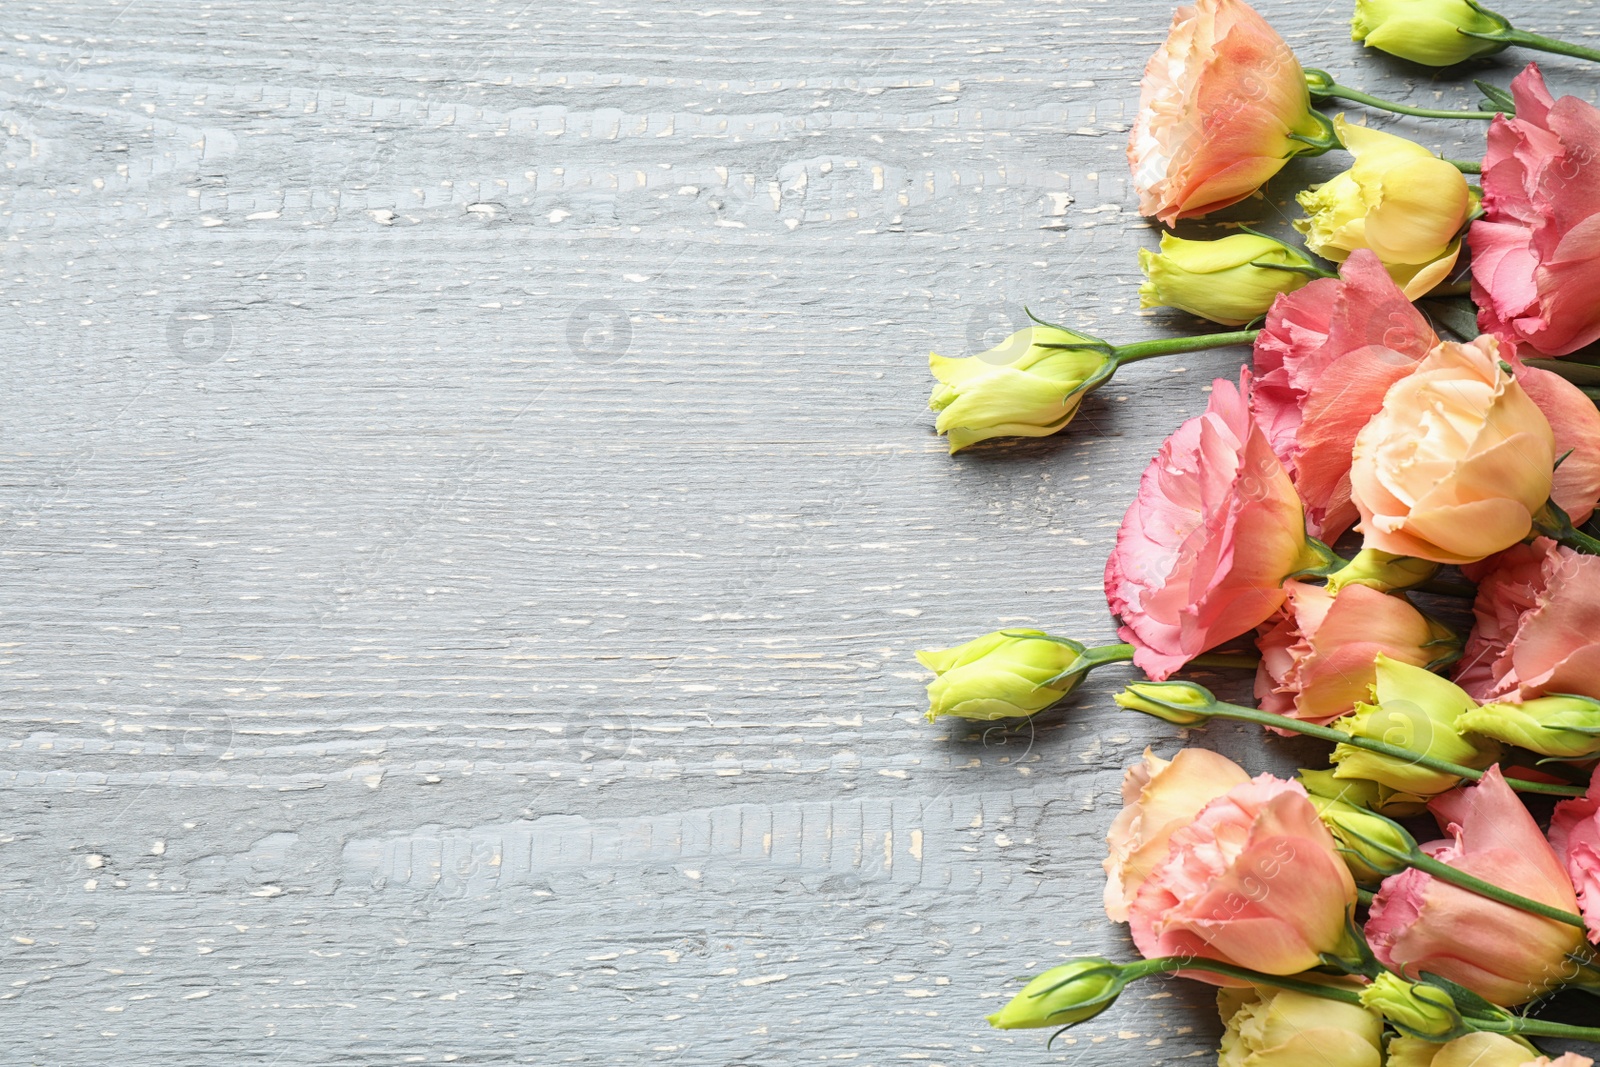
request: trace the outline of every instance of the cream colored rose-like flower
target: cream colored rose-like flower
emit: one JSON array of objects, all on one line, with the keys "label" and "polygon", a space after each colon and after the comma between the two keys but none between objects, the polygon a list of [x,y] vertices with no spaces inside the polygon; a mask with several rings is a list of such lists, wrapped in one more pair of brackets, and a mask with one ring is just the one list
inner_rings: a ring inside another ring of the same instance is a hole
[{"label": "cream colored rose-like flower", "polygon": [[1449,564],[1473,563],[1521,541],[1531,532],[1533,517],[1548,501],[1553,486],[1554,440],[1549,421],[1517,381],[1510,366],[1500,360],[1496,341],[1485,336],[1470,344],[1443,343],[1429,353],[1414,373],[1389,388],[1381,408],[1356,437],[1351,475],[1352,498],[1360,513],[1364,547]]}]

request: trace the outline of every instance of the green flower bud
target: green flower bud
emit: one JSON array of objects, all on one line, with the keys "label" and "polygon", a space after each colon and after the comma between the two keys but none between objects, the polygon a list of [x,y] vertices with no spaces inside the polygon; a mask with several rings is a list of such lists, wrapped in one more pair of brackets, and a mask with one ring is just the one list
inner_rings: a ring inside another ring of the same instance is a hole
[{"label": "green flower bud", "polygon": [[1051,326],[1035,325],[1013,334],[998,346],[976,356],[957,360],[930,354],[930,369],[940,383],[933,391],[928,407],[939,414],[935,430],[948,435],[951,453],[992,437],[1009,436],[1039,437],[1059,432],[1074,418],[1083,396],[1108,380],[1116,368],[1110,347],[1096,339]]},{"label": "green flower bud", "polygon": [[1352,40],[1420,64],[1437,67],[1450,66],[1474,57],[1497,53],[1507,45],[1468,36],[1460,31],[1492,33],[1509,28],[1510,24],[1503,18],[1468,0],[1357,0],[1352,24]]},{"label": "green flower bud", "polygon": [[1461,1014],[1450,995],[1438,987],[1409,982],[1393,973],[1383,972],[1360,992],[1360,999],[1363,1006],[1380,1014],[1404,1034],[1443,1041],[1468,1031]]},{"label": "green flower bud", "polygon": [[[1453,683],[1420,667],[1416,667],[1378,655],[1372,703],[1357,704],[1355,712],[1330,724],[1334,729],[1469,768],[1484,769],[1498,760],[1501,747],[1490,739],[1465,737],[1456,724],[1462,713],[1477,706],[1470,696]],[[1346,743],[1339,743],[1332,754],[1337,779],[1363,778],[1418,797],[1431,797],[1459,785],[1460,776],[1421,765],[1409,759],[1374,752]]]},{"label": "green flower bud", "polygon": [[1115,1002],[1127,983],[1122,967],[1102,958],[1084,957],[1054,968],[1033,979],[1000,1011],[987,1017],[988,1024],[997,1029],[1017,1029],[1072,1025],[1097,1016]]},{"label": "green flower bud", "polygon": [[1345,586],[1353,584],[1366,585],[1383,592],[1392,592],[1410,589],[1430,581],[1440,569],[1440,564],[1413,557],[1399,556],[1365,547],[1348,564],[1329,578],[1328,589],[1333,595]]},{"label": "green flower bud", "polygon": [[996,631],[950,649],[917,651],[918,661],[938,675],[927,687],[930,704],[927,717],[930,722],[947,715],[983,721],[1031,715],[1056,703],[1078,687],[1092,661],[1087,658],[1085,646],[1075,641],[1052,637],[1038,630]]},{"label": "green flower bud", "polygon": [[1211,241],[1183,240],[1169,233],[1162,235],[1159,254],[1143,248],[1139,253],[1140,266],[1147,279],[1140,289],[1141,308],[1171,306],[1224,325],[1241,326],[1266,313],[1278,295],[1298,290],[1311,280],[1312,260],[1274,239],[1242,233]]},{"label": "green flower bud", "polygon": [[1216,701],[1214,696],[1203,687],[1187,682],[1145,682],[1131,684],[1113,698],[1119,706],[1152,715],[1179,726],[1190,726],[1205,722],[1210,718]]},{"label": "green flower bud", "polygon": [[1309,798],[1323,822],[1338,843],[1341,855],[1356,882],[1373,885],[1404,869],[1407,865],[1373,846],[1372,842],[1377,842],[1403,853],[1411,853],[1417,848],[1415,839],[1400,826],[1383,817],[1350,803],[1313,794]]},{"label": "green flower bud", "polygon": [[1396,818],[1416,816],[1426,810],[1426,799],[1409,793],[1399,792],[1377,782],[1356,778],[1338,778],[1333,770],[1300,769],[1297,776],[1311,796],[1341,801],[1350,805]]},{"label": "green flower bud", "polygon": [[1586,758],[1600,754],[1600,701],[1580,696],[1547,696],[1515,704],[1491,704],[1468,710],[1456,722],[1460,729],[1485,736],[1547,756],[1568,759]]}]

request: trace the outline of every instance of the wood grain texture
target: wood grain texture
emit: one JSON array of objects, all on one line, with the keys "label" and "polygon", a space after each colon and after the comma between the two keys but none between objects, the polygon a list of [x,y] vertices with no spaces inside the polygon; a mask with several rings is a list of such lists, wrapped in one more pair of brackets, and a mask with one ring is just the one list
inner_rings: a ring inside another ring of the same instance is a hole
[{"label": "wood grain texture", "polygon": [[[22,1064],[448,1063],[773,1065],[806,1062],[1159,1064],[1211,1057],[1218,1028],[1203,988],[1153,982],[1046,1052],[1041,1035],[992,1033],[981,1021],[1029,974],[1068,954],[1130,951],[1099,909],[1101,844],[1123,768],[1147,743],[1171,751],[1173,731],[1113,709],[1102,677],[1073,709],[1012,730],[926,726],[915,650],[1026,622],[1095,641],[1112,634],[1099,591],[1103,559],[1146,458],[1244,353],[1214,353],[1133,367],[1062,437],[947,456],[926,412],[926,351],[969,352],[1032,309],[1123,341],[1192,328],[1177,315],[1137,312],[1135,250],[1157,234],[1133,213],[1121,154],[1143,60],[1165,32],[1167,3],[952,0],[685,8],[641,1],[461,6],[55,0],[2,3],[4,448],[0,455],[0,619],[3,623],[0,1062]],[[1365,56],[1345,38],[1346,4],[1262,3],[1307,61],[1399,98],[1468,106],[1463,83]],[[1305,161],[1229,217],[1282,223],[1292,191],[1338,165]],[[1541,32],[1593,35],[1592,3],[1499,5]],[[1293,767],[1296,748],[1221,728],[1206,739],[1265,768]],[[1478,151],[1481,125],[1396,123],[1451,156]],[[1552,82],[1579,92],[1583,65],[1550,59]],[[1482,68],[1504,82],[1510,55]]]}]

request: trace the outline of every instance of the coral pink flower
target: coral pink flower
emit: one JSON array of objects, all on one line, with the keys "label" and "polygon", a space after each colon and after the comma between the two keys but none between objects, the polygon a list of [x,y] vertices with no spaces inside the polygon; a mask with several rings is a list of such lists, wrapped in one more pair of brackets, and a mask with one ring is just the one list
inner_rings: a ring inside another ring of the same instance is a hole
[{"label": "coral pink flower", "polygon": [[1356,703],[1369,700],[1376,675],[1375,659],[1380,655],[1421,668],[1446,655],[1451,638],[1449,631],[1433,623],[1402,596],[1389,595],[1362,585],[1348,585],[1332,596],[1321,586],[1292,581],[1285,584],[1287,602],[1277,617],[1262,629],[1257,641],[1262,657],[1254,689],[1259,705],[1264,710],[1323,725],[1354,710]]},{"label": "coral pink flower", "polygon": [[1107,834],[1108,855],[1103,864],[1108,877],[1104,897],[1106,913],[1112,921],[1126,922],[1132,900],[1154,866],[1165,858],[1172,832],[1190,823],[1206,804],[1249,780],[1249,775],[1232,760],[1203,748],[1184,748],[1170,761],[1160,759],[1147,748],[1141,761],[1128,768],[1121,788],[1124,805]]},{"label": "coral pink flower", "polygon": [[1128,156],[1143,215],[1158,217],[1166,223],[1216,210],[1250,196],[1307,145],[1293,136],[1324,136],[1326,128],[1312,110],[1302,67],[1285,41],[1243,0],[1199,0],[1176,11],[1167,40],[1148,61],[1141,84],[1140,110],[1131,133]]},{"label": "coral pink flower", "polygon": [[1600,496],[1600,407],[1575,385],[1553,372],[1538,368],[1519,366],[1516,372],[1518,382],[1546,416],[1553,432],[1556,458],[1566,457],[1555,471],[1551,497],[1578,524],[1584,524],[1593,513]]},{"label": "coral pink flower", "polygon": [[1600,946],[1600,771],[1592,779],[1587,796],[1563,801],[1557,805],[1550,824],[1549,839],[1576,888],[1580,909],[1587,922],[1589,940]]},{"label": "coral pink flower", "polygon": [[1464,651],[1455,681],[1481,702],[1518,702],[1550,694],[1569,694],[1600,698],[1600,557],[1581,554],[1541,537],[1529,545],[1517,545],[1464,571],[1480,584],[1474,605],[1476,625]]},{"label": "coral pink flower", "polygon": [[1358,519],[1350,497],[1349,475],[1355,439],[1370,418],[1380,410],[1389,385],[1408,375],[1440,340],[1371,251],[1358,250],[1343,263],[1340,279],[1320,279],[1276,301],[1254,346],[1256,379],[1251,398],[1253,413],[1266,432],[1305,503],[1308,528],[1313,535],[1331,542]]},{"label": "coral pink flower", "polygon": [[1490,128],[1482,178],[1484,218],[1472,224],[1468,237],[1472,249],[1473,295],[1482,329],[1552,356],[1568,354],[1600,337],[1600,303],[1593,298],[1600,285],[1600,145],[1600,110],[1576,97],[1552,98],[1535,63],[1512,81],[1516,117],[1497,116]]},{"label": "coral pink flower", "polygon": [[[1385,880],[1372,906],[1366,928],[1367,939],[1380,962],[1410,978],[1429,971],[1468,988],[1496,1004],[1509,1007],[1533,999],[1560,982],[1567,955],[1584,947],[1582,932],[1560,921],[1536,916],[1444,882],[1413,868]],[[1457,789],[1434,799],[1429,806],[1450,838],[1425,845],[1424,852],[1450,866],[1553,907],[1575,913],[1577,904],[1573,886],[1556,854],[1525,807],[1494,766],[1476,786]]]},{"label": "coral pink flower", "polygon": [[1143,475],[1136,501],[1127,511],[1106,568],[1105,587],[1111,610],[1121,618],[1120,638],[1136,646],[1134,662],[1154,680],[1163,680],[1193,657],[1227,639],[1246,633],[1270,617],[1284,601],[1283,581],[1312,562],[1300,502],[1283,467],[1245,406],[1250,377],[1245,371],[1241,387],[1217,379],[1205,414],[1185,422],[1165,443]]},{"label": "coral pink flower", "polygon": [[1360,514],[1364,547],[1444,563],[1473,563],[1517,543],[1530,533],[1534,514],[1546,504],[1553,488],[1554,437],[1548,420],[1499,355],[1496,339],[1486,336],[1470,344],[1441,343],[1412,371],[1389,388],[1381,409],[1357,435],[1350,476],[1353,500]]},{"label": "coral pink flower", "polygon": [[[1189,956],[1226,962],[1274,975],[1296,974],[1318,965],[1322,954],[1339,952],[1345,944],[1347,917],[1357,900],[1354,882],[1302,785],[1263,774],[1206,805],[1192,823],[1172,832],[1167,855],[1139,889],[1129,914],[1133,941],[1146,957]],[[1200,971],[1191,976],[1220,985],[1238,984]]]}]

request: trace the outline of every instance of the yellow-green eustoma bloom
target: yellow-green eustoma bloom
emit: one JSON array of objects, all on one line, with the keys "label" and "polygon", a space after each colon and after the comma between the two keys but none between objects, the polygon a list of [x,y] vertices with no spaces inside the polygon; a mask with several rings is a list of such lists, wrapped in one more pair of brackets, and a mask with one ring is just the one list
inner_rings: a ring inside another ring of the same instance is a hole
[{"label": "yellow-green eustoma bloom", "polygon": [[1056,638],[1036,630],[996,631],[950,649],[917,651],[918,660],[937,675],[927,687],[929,702],[927,717],[930,722],[944,715],[984,721],[1031,715],[1050,707],[1082,683],[1083,672],[1061,677],[1074,667],[1084,666],[1085,647],[1077,642]]},{"label": "yellow-green eustoma bloom", "polygon": [[1276,240],[1244,232],[1215,240],[1184,240],[1169,233],[1162,236],[1159,253],[1142,248],[1139,253],[1140,265],[1146,279],[1139,291],[1142,308],[1171,306],[1220,324],[1241,326],[1266,313],[1278,295],[1295,291],[1308,283],[1313,275],[1303,272],[1313,266],[1308,258]]},{"label": "yellow-green eustoma bloom", "polygon": [[[1359,703],[1351,714],[1330,724],[1333,729],[1476,770],[1486,769],[1500,757],[1500,745],[1489,738],[1463,734],[1456,721],[1477,704],[1462,688],[1428,670],[1378,655],[1372,703]],[[1445,792],[1461,783],[1462,777],[1399,757],[1375,752],[1346,743],[1338,743],[1331,757],[1335,779],[1357,778],[1376,782],[1400,792],[1426,798]]]},{"label": "yellow-green eustoma bloom", "polygon": [[1399,136],[1351,124],[1340,115],[1333,120],[1337,135],[1354,158],[1353,166],[1328,181],[1296,196],[1308,215],[1293,222],[1313,253],[1341,264],[1355,250],[1371,249],[1410,300],[1423,296],[1449,276],[1459,258],[1462,231],[1480,201],[1459,169],[1420,145]]},{"label": "yellow-green eustoma bloom", "polygon": [[1463,1019],[1450,994],[1440,988],[1409,982],[1393,973],[1383,972],[1376,976],[1359,994],[1363,1006],[1380,1014],[1404,1033],[1419,1037],[1445,1039],[1458,1035],[1464,1028]]},{"label": "yellow-green eustoma bloom", "polygon": [[930,409],[939,413],[935,430],[948,436],[951,454],[988,438],[1007,436],[1041,437],[1063,430],[1076,414],[1083,396],[1110,378],[1115,369],[1115,359],[1103,342],[1055,327],[1038,324],[1016,332],[995,348],[968,358],[948,358],[930,354],[930,369],[938,381],[929,402]]},{"label": "yellow-green eustoma bloom", "polygon": [[1101,1013],[1113,1003],[1126,984],[1121,967],[1102,958],[1086,957],[1056,967],[1034,978],[1000,1011],[987,1017],[988,1024],[997,1029],[1018,1029],[1067,1026],[1084,1021]]},{"label": "yellow-green eustoma bloom", "polygon": [[1428,66],[1440,67],[1451,66],[1471,58],[1495,53],[1505,49],[1505,44],[1468,36],[1463,30],[1475,33],[1493,33],[1509,26],[1505,20],[1465,0],[1357,0],[1351,24],[1352,39],[1395,56]]},{"label": "yellow-green eustoma bloom", "polygon": [[1564,759],[1585,759],[1600,753],[1600,702],[1586,697],[1554,695],[1527,700],[1519,704],[1504,703],[1490,704],[1465,711],[1456,722],[1460,729],[1485,736],[1547,756]]}]

